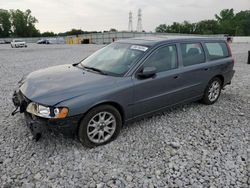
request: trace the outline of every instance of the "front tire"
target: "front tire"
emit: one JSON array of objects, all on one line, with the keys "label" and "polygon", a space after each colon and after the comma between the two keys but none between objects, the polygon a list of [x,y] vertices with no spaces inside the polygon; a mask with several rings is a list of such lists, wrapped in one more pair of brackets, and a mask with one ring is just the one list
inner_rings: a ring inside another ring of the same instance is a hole
[{"label": "front tire", "polygon": [[80,125],[78,132],[78,137],[80,141],[85,147],[92,148],[96,146],[103,145],[108,143],[113,140],[119,135],[122,125],[122,119],[120,114],[118,110],[114,107],[110,105],[102,105],[94,108],[88,112],[81,122]]},{"label": "front tire", "polygon": [[202,100],[203,103],[209,105],[214,104],[218,99],[221,93],[222,86],[222,82],[220,78],[216,77],[211,80],[210,81],[207,86]]}]

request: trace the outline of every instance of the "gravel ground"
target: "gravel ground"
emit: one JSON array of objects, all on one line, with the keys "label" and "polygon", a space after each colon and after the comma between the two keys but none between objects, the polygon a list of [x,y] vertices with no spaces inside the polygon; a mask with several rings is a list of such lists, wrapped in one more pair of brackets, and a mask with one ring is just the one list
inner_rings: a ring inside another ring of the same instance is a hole
[{"label": "gravel ground", "polygon": [[77,62],[102,46],[94,45],[29,45],[27,49],[12,49],[7,45],[0,45],[0,103],[1,107],[0,126],[0,186],[5,187],[121,187],[228,187],[250,187],[250,150],[249,146],[250,132],[250,65],[246,65],[247,57],[247,52],[250,48],[250,44],[233,44],[232,48],[236,61],[235,67],[236,73],[231,85],[224,90],[218,102],[210,106],[194,103],[173,108],[161,114],[133,123],[122,129],[120,136],[110,144],[92,149],[85,149],[76,139],[66,138],[60,135],[47,134],[38,142],[33,141],[30,132],[26,126],[22,115],[18,114],[13,117],[9,115],[14,108],[11,102],[12,93],[16,86],[17,82],[25,74],[38,69],[54,65]]}]

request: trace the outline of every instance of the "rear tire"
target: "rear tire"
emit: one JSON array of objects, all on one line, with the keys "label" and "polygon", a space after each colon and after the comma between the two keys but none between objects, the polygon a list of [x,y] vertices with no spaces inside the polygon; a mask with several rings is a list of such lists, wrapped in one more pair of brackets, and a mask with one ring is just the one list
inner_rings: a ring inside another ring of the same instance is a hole
[{"label": "rear tire", "polygon": [[122,126],[122,119],[120,114],[118,110],[114,107],[110,105],[102,105],[94,108],[88,112],[82,120],[79,127],[78,133],[78,137],[81,143],[86,147],[91,148],[109,143],[110,142],[116,138],[119,134]]},{"label": "rear tire", "polygon": [[209,105],[214,104],[218,99],[221,93],[222,86],[222,82],[220,78],[216,77],[209,81],[209,82],[207,86],[203,97],[201,101],[202,101],[202,103]]}]

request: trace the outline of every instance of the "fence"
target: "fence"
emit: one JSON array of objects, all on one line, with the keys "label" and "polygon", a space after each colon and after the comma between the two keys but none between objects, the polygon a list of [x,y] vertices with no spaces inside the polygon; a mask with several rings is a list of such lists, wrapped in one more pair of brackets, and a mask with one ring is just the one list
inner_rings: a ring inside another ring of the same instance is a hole
[{"label": "fence", "polygon": [[[56,44],[79,44],[84,43],[103,44],[107,44],[117,40],[122,39],[137,37],[155,37],[153,36],[160,37],[165,37],[169,38],[180,37],[216,37],[221,38],[225,36],[223,35],[196,35],[190,34],[168,33],[152,33],[148,32],[148,33],[144,32],[138,33],[140,32],[106,32],[102,33],[93,33],[80,35],[76,36],[56,37],[43,37],[21,38],[17,38],[24,41],[28,43],[36,43],[38,40],[43,39],[48,39],[51,43]],[[236,36],[238,37],[233,37],[233,42],[238,43],[250,43],[250,37],[240,37]],[[0,41],[4,40],[5,41],[9,42],[13,40],[13,38],[0,38]]]},{"label": "fence", "polygon": [[238,37],[233,37],[233,42],[236,43],[250,43],[250,37],[242,36],[236,36]]},{"label": "fence", "polygon": [[225,36],[223,35],[199,35],[171,33],[152,33],[140,32],[142,33],[136,32],[106,32],[104,33],[96,33],[86,34],[75,36],[67,36],[66,39],[66,43],[69,44],[79,44],[84,43],[103,44],[107,44],[117,40],[122,39],[137,37],[146,37],[146,36],[150,37],[154,37],[154,36],[171,38],[172,37],[218,37],[220,38]]}]

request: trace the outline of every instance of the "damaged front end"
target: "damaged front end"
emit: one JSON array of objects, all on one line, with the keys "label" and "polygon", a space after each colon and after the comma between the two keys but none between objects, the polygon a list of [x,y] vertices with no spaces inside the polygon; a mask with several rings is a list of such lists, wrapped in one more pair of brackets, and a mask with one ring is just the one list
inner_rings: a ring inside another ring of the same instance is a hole
[{"label": "damaged front end", "polygon": [[61,133],[66,136],[71,136],[69,137],[76,135],[77,127],[82,116],[80,115],[72,116],[68,116],[69,108],[65,107],[45,106],[30,100],[20,91],[22,90],[16,90],[13,95],[12,98],[13,103],[16,108],[12,113],[13,116],[19,112],[24,114],[25,119],[27,127],[29,128],[32,134],[34,139],[37,141],[40,139],[41,135],[49,129],[56,132]]},{"label": "damaged front end", "polygon": [[24,112],[27,106],[27,103],[24,99],[19,93],[20,92],[14,91],[14,93],[12,97],[12,101],[14,105],[16,108],[11,114],[13,116],[17,113],[19,112],[22,113]]},{"label": "damaged front end", "polygon": [[43,131],[44,131],[44,127],[42,122],[36,121],[36,117],[26,112],[26,110],[28,105],[31,101],[24,96],[21,92],[20,90],[16,90],[13,95],[12,97],[12,101],[15,107],[16,107],[14,111],[10,114],[13,116],[18,113],[24,113],[26,123],[32,134],[34,139],[37,141],[39,140],[41,136]]},{"label": "damaged front end", "polygon": [[[19,89],[16,89],[13,94],[12,99],[12,101],[15,107],[16,107],[14,111],[10,114],[13,116],[17,113],[19,112],[21,113],[25,112],[25,111],[27,107],[28,101],[29,103],[28,99],[23,96]],[[27,75],[23,76],[21,80],[18,82],[19,88],[21,87],[25,80]]]}]

